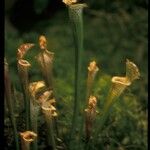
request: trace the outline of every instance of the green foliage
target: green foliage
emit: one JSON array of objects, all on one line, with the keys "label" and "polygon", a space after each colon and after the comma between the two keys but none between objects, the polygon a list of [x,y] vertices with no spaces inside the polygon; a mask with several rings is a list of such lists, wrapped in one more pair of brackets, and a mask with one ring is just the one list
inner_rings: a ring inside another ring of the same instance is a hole
[{"label": "green foliage", "polygon": [[128,11],[132,11],[135,7],[139,7],[148,8],[148,1],[146,0],[131,0],[133,1],[129,0],[102,0],[98,1],[92,0],[87,0],[87,3],[92,7],[96,9],[103,9],[108,11],[111,12],[117,11],[121,8]]}]

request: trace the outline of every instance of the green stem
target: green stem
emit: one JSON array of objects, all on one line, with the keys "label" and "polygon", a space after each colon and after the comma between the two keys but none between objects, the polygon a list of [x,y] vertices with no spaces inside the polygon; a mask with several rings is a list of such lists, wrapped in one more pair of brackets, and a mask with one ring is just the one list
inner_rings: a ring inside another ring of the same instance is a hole
[{"label": "green stem", "polygon": [[117,94],[116,90],[117,92],[117,89],[113,88],[113,85],[110,90],[106,99],[106,103],[104,105],[102,112],[103,113],[101,117],[100,115],[99,126],[98,130],[97,128],[95,135],[95,139],[94,137],[95,140],[98,139],[99,132],[100,134],[108,117],[111,111],[112,107],[116,100],[120,95],[119,91]]},{"label": "green stem", "polygon": [[[45,114],[45,118],[48,130],[48,134],[47,132],[48,138],[48,144],[51,145],[52,145],[53,149],[54,150],[56,150],[56,146],[54,134],[53,130],[54,130],[53,126],[53,122],[51,114],[47,115],[48,114]],[[50,116],[49,117],[49,115],[50,115]]]},{"label": "green stem", "polygon": [[5,64],[5,81],[4,79],[5,83],[5,91],[6,103],[9,110],[10,115],[10,119],[12,123],[14,135],[15,138],[16,150],[19,150],[19,142],[17,129],[15,116],[13,107],[12,102],[13,102],[11,96],[12,95],[11,90],[11,83],[10,79],[9,74],[8,64],[6,62]]},{"label": "green stem", "polygon": [[26,142],[22,139],[21,140],[21,150],[30,150],[30,143]]},{"label": "green stem", "polygon": [[82,60],[81,60],[83,49],[83,18],[82,14],[84,5],[82,4],[73,4],[75,5],[71,5],[67,8],[69,8],[69,16],[71,23],[73,33],[75,49],[75,85],[74,104],[73,116],[72,125],[70,136],[71,140],[72,139],[75,132],[75,130],[77,126],[77,119],[79,111],[79,96],[81,84],[80,85],[80,80],[81,70],[81,66]]},{"label": "green stem", "polygon": [[[29,83],[28,78],[28,71],[29,63],[27,61],[21,60],[18,61],[18,71],[22,87],[24,98],[25,112],[26,118],[25,116],[26,120],[26,130],[29,130],[30,126],[30,106],[29,95],[29,91],[28,87],[29,87],[28,81]],[[20,64],[19,62],[20,61]]]},{"label": "green stem", "polygon": [[54,106],[52,105],[51,105],[50,101],[47,101],[43,103],[42,106],[42,111],[44,115],[48,131],[47,129],[47,133],[48,145],[53,147],[53,150],[56,150],[56,146],[55,139],[54,131],[53,120],[54,122],[53,117],[54,117],[53,115],[57,112],[55,112],[56,110]]},{"label": "green stem", "polygon": [[[40,106],[37,105],[39,104],[35,104],[34,106],[33,102],[30,102],[30,116],[31,126],[31,130],[38,134],[38,115],[40,111]],[[35,150],[39,149],[38,148],[37,139],[37,137],[32,144],[30,145],[32,145],[32,149]]]}]

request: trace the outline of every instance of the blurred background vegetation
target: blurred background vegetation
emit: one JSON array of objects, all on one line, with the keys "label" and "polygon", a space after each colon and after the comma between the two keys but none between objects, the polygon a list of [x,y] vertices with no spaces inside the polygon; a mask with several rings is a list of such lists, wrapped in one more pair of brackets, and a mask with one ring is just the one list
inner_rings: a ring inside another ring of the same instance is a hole
[{"label": "blurred background vegetation", "polygon": [[[114,107],[114,113],[112,113],[104,131],[98,141],[101,146],[102,142],[104,147],[100,147],[104,150],[107,146],[110,150],[116,149],[121,150],[147,150],[147,107],[148,99],[147,100],[148,73],[148,0],[83,0],[88,4],[88,8],[84,12],[84,44],[83,65],[82,67],[85,80],[81,81],[85,84],[88,64],[92,60],[96,60],[100,69],[100,70],[95,83],[94,92],[98,99],[98,110],[100,110],[107,94],[110,84],[111,77],[115,75],[125,75],[125,62],[127,58],[139,66],[141,75],[140,80],[136,81],[132,86],[128,88],[120,98]],[[48,45],[48,50],[55,52],[54,69],[54,83],[58,106],[59,115],[58,119],[64,133],[68,127],[70,127],[71,120],[70,119],[72,115],[74,74],[74,48],[72,34],[70,27],[67,10],[64,4],[59,0],[5,0],[5,57],[7,58],[10,68],[12,81],[18,91],[20,91],[20,84],[17,73],[16,58],[16,52],[21,43],[33,43],[38,44],[38,37],[42,34],[47,37]],[[36,62],[33,58],[39,52],[38,45],[30,51],[26,58],[31,62],[32,66],[30,70],[30,80],[35,81],[42,78]],[[63,137],[67,139],[67,134]],[[82,90],[86,90],[84,86]]]}]

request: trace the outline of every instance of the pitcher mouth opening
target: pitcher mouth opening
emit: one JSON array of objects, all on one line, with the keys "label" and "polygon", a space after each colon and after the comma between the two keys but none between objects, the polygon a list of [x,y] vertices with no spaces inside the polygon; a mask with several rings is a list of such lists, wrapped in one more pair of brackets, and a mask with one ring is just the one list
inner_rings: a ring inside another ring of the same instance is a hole
[{"label": "pitcher mouth opening", "polygon": [[131,83],[127,77],[122,77],[116,76],[112,78],[112,82],[114,83],[118,83],[124,85],[129,86]]},{"label": "pitcher mouth opening", "polygon": [[21,65],[27,67],[31,66],[29,62],[25,60],[21,59],[17,62]]},{"label": "pitcher mouth opening", "polygon": [[21,135],[25,141],[31,142],[34,141],[34,140],[37,136],[37,134],[33,132],[29,131],[25,131],[27,132],[21,133]]}]

